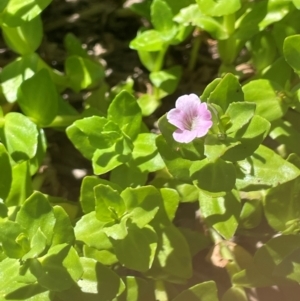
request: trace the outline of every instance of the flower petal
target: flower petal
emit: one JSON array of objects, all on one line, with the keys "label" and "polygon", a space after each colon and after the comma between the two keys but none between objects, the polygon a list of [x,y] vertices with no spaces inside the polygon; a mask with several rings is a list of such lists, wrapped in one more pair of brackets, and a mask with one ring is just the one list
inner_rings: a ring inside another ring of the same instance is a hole
[{"label": "flower petal", "polygon": [[183,111],[182,111],[178,109],[171,109],[167,114],[167,118],[168,122],[177,127],[180,129],[184,130],[184,123],[185,117]]},{"label": "flower petal", "polygon": [[202,137],[206,135],[208,131],[211,127],[213,124],[214,123],[210,120],[201,120],[197,126],[194,130],[196,133],[196,137]]},{"label": "flower petal", "polygon": [[209,120],[211,120],[212,116],[211,117],[211,112],[208,110],[207,105],[206,103],[201,103],[198,110],[199,115],[204,119]]},{"label": "flower petal", "polygon": [[187,95],[184,95],[178,98],[175,104],[176,108],[180,109],[181,110],[186,111],[186,109],[192,105],[196,105],[196,106],[200,104],[201,103],[199,97],[195,94],[191,94]]},{"label": "flower petal", "polygon": [[173,137],[175,141],[182,143],[188,143],[195,139],[197,134],[196,131],[181,130],[179,129],[173,133]]}]

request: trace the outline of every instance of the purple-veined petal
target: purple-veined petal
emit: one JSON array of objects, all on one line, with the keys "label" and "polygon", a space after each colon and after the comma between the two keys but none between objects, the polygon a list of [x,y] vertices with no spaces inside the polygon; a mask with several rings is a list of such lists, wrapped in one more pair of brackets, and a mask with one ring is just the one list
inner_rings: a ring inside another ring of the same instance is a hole
[{"label": "purple-veined petal", "polygon": [[183,121],[185,120],[183,111],[180,110],[176,108],[177,109],[171,109],[167,114],[167,118],[168,122],[177,127],[180,129],[184,130],[185,129]]},{"label": "purple-veined petal", "polygon": [[195,94],[189,94],[191,95],[186,95],[180,96],[177,100],[175,104],[175,106],[177,109],[184,110],[184,111],[189,107],[193,105],[197,106],[198,105],[201,103],[199,97]]},{"label": "purple-veined petal", "polygon": [[192,141],[196,138],[196,131],[181,130],[179,129],[173,133],[173,137],[175,141],[182,143],[188,143]]},{"label": "purple-veined petal", "polygon": [[207,108],[207,104],[200,101],[199,97],[195,94],[191,94],[189,95],[184,95],[178,98],[175,104],[176,108],[171,110],[167,114],[167,118],[169,122],[177,127],[177,130],[173,133],[173,137],[177,142],[184,143],[188,143],[192,141],[196,138],[205,136],[213,124],[211,120],[211,112]]}]

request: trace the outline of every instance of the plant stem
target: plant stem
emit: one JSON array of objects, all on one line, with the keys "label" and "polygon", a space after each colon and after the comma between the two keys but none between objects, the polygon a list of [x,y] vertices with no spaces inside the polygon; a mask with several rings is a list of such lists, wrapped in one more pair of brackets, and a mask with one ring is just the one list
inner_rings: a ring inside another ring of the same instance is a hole
[{"label": "plant stem", "polygon": [[57,115],[54,120],[48,125],[44,127],[50,128],[59,127],[67,127],[71,125],[72,123],[81,118],[81,116],[79,115]]},{"label": "plant stem", "polygon": [[202,38],[200,34],[200,29],[198,28],[197,27],[194,31],[193,35],[194,37],[193,44],[192,46],[190,59],[188,65],[188,70],[191,71],[194,69],[196,64],[197,58],[201,44]]},{"label": "plant stem", "polygon": [[223,24],[228,34],[228,39],[224,40],[220,40],[218,43],[218,47],[220,56],[223,62],[223,64],[228,65],[232,64],[236,56],[236,40],[233,34],[235,30],[235,14],[231,14],[229,15],[225,15],[223,18]]},{"label": "plant stem", "polygon": [[229,36],[230,36],[234,33],[235,29],[235,21],[236,19],[235,14],[231,14],[229,15],[225,15],[223,21],[224,26]]},{"label": "plant stem", "polygon": [[155,283],[155,299],[158,301],[168,301],[168,296],[166,291],[165,288],[164,282],[160,280],[156,280]]},{"label": "plant stem", "polygon": [[[211,239],[212,239],[215,244],[216,245],[220,245],[220,255],[224,258],[229,260],[229,261],[226,265],[226,269],[228,274],[230,278],[231,279],[233,275],[241,271],[241,269],[238,263],[235,258],[234,254],[231,250],[227,243],[227,241],[222,238],[213,228],[208,226]],[[241,288],[244,292],[245,298],[247,298],[247,295],[245,291],[241,286]],[[234,283],[233,286],[235,286]]]},{"label": "plant stem", "polygon": [[164,58],[167,50],[169,46],[165,45],[162,50],[158,53],[153,71],[154,72],[160,71],[162,68],[164,62]]}]

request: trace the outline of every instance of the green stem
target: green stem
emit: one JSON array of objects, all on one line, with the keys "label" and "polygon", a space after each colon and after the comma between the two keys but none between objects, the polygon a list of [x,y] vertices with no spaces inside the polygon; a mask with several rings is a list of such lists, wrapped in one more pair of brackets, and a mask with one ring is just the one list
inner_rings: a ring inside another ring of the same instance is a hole
[{"label": "green stem", "polygon": [[212,240],[213,240],[216,246],[218,243],[220,246],[220,252],[222,257],[231,261],[231,263],[227,264],[229,266],[226,266],[228,272],[230,276],[242,270],[235,259],[234,255],[228,246],[226,241],[212,228],[210,226],[209,231]]},{"label": "green stem", "polygon": [[50,128],[59,127],[67,127],[71,125],[72,123],[81,118],[81,116],[79,115],[57,115],[54,120],[48,125],[44,127]]},{"label": "green stem", "polygon": [[168,296],[166,291],[165,288],[164,282],[160,280],[156,280],[155,283],[155,299],[158,301],[168,301]]},{"label": "green stem", "polygon": [[153,71],[154,72],[160,71],[162,68],[164,62],[164,58],[167,50],[168,48],[169,47],[165,45],[162,50],[158,53]]},{"label": "green stem", "polygon": [[192,46],[190,59],[188,65],[188,69],[189,71],[193,71],[195,67],[197,60],[197,58],[201,44],[202,38],[200,34],[199,33],[200,30],[197,28],[196,28],[193,35],[194,35],[193,45]]},{"label": "green stem", "polygon": [[231,14],[229,15],[225,15],[223,21],[224,26],[229,36],[230,36],[234,33],[235,29],[235,23],[236,19],[235,14]]},{"label": "green stem", "polygon": [[159,101],[160,99],[160,89],[154,86],[153,87],[153,94],[155,98],[156,101]]},{"label": "green stem", "polygon": [[32,186],[33,190],[35,190],[40,191],[46,178],[46,173],[42,173],[40,174],[36,174],[32,181]]},{"label": "green stem", "polygon": [[233,34],[235,30],[235,22],[236,18],[234,13],[229,15],[225,15],[223,18],[223,24],[228,34],[228,39],[219,41],[218,46],[220,56],[223,62],[223,64],[228,65],[232,64],[236,56],[236,44],[237,42],[233,35]]},{"label": "green stem", "polygon": [[[229,275],[230,279],[231,279],[233,275],[241,271],[241,269],[238,263],[235,258],[234,254],[230,249],[226,241],[212,228],[208,226],[209,228],[209,233],[212,240],[215,244],[215,245],[219,244],[220,246],[220,255],[224,258],[229,260],[229,261],[226,265],[226,269]],[[245,291],[242,287],[241,287],[242,290],[244,290],[245,298],[247,295]],[[235,286],[234,283],[233,286]]]}]

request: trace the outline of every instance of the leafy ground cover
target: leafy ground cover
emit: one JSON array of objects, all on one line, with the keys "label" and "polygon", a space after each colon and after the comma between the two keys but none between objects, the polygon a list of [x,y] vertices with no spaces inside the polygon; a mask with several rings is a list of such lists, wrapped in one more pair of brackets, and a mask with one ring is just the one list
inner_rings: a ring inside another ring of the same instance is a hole
[{"label": "leafy ground cover", "polygon": [[300,95],[299,90],[300,58],[300,1],[263,0],[259,1],[235,0],[181,0],[108,1],[85,0],[5,0],[0,3],[0,68],[0,300],[39,300],[168,301],[297,300],[299,293],[300,143]]}]

